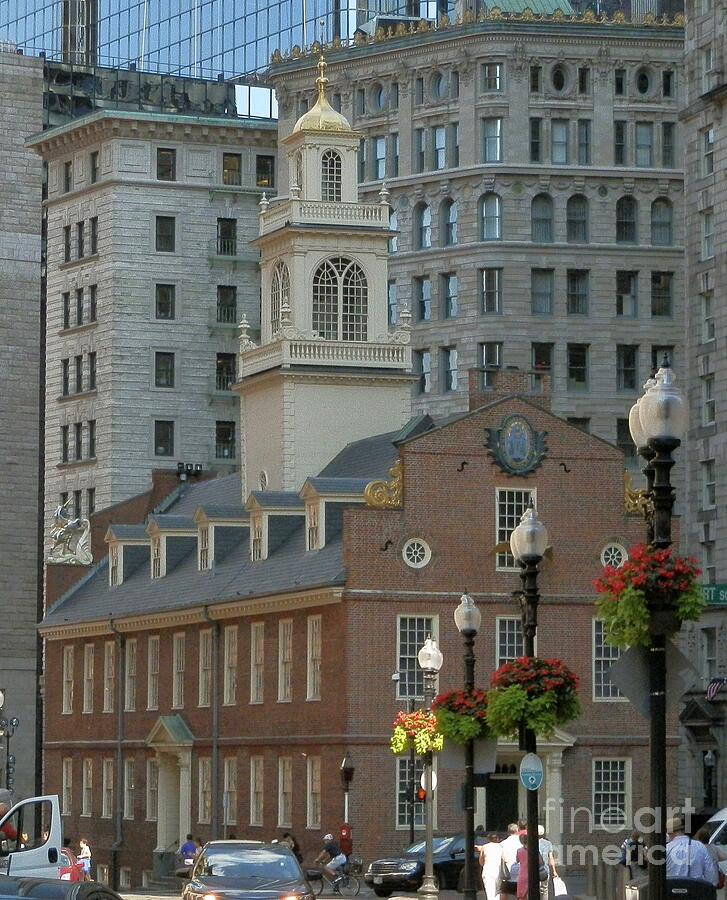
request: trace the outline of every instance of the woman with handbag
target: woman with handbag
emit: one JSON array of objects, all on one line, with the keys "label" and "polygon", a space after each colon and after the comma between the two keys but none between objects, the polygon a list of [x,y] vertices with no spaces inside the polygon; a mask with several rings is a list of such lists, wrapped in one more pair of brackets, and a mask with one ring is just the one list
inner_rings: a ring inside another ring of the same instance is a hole
[{"label": "woman with handbag", "polygon": [[[522,845],[518,850],[516,860],[518,865],[517,886],[517,900],[528,900],[528,865],[527,834],[525,832],[519,837]],[[538,853],[538,861],[539,871],[538,875],[539,881],[543,880],[543,876],[547,880],[549,872],[543,862],[542,856]]]}]

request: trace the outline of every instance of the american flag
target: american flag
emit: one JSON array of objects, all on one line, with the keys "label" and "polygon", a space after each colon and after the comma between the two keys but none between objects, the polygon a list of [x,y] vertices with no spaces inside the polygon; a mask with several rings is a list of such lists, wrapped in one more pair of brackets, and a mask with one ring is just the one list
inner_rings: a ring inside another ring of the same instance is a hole
[{"label": "american flag", "polygon": [[727,677],[723,676],[717,676],[719,677],[712,678],[708,684],[706,691],[706,699],[713,702],[715,698],[724,685],[727,684]]}]

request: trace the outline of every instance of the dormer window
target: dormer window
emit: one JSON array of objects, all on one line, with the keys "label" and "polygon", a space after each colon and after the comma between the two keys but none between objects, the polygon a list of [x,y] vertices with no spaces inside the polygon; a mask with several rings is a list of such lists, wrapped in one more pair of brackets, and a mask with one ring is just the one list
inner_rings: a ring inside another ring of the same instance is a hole
[{"label": "dormer window", "polygon": [[111,545],[109,552],[109,583],[112,587],[120,585],[121,560],[120,559],[121,554],[118,545]]},{"label": "dormer window", "polygon": [[151,577],[154,579],[162,577],[162,543],[160,537],[153,537],[151,541]]},{"label": "dormer window", "polygon": [[289,306],[290,294],[290,280],[289,271],[287,265],[282,261],[277,263],[273,270],[271,288],[270,315],[271,333],[273,337],[279,331],[281,322],[281,309],[284,303]]},{"label": "dormer window", "polygon": [[210,542],[210,531],[209,527],[202,527],[199,531],[199,555],[198,559],[200,572],[210,569],[210,550],[209,546]]},{"label": "dormer window", "polygon": [[251,560],[256,561],[263,559],[263,531],[264,527],[262,517],[258,516],[251,521]]},{"label": "dormer window", "polygon": [[315,550],[320,548],[319,509],[318,503],[311,503],[306,505],[306,551]]},{"label": "dormer window", "polygon": [[313,305],[312,328],[325,340],[367,341],[367,325],[368,287],[364,271],[355,261],[341,257],[335,257],[320,264],[313,277]]},{"label": "dormer window", "polygon": [[342,164],[340,155],[336,150],[325,150],[322,156],[321,173],[321,194],[323,202],[341,202],[342,180]]}]

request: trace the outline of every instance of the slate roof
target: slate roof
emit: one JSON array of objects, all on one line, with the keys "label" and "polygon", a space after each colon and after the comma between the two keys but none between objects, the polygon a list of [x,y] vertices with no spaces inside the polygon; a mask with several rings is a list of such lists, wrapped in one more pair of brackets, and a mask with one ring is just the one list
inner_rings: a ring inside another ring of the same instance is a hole
[{"label": "slate roof", "polygon": [[394,463],[398,455],[398,451],[392,442],[401,433],[397,431],[373,436],[350,443],[319,473],[319,477],[326,477],[365,478],[369,480],[388,477],[388,471]]},{"label": "slate roof", "polygon": [[311,477],[305,482],[312,487],[320,494],[330,495],[341,494],[362,494],[368,483],[374,479],[368,478],[349,478]]},{"label": "slate roof", "polygon": [[201,511],[206,515],[208,519],[217,520],[249,520],[249,512],[240,505],[227,505],[221,504],[205,503],[200,506]]},{"label": "slate roof", "polygon": [[152,515],[149,522],[154,522],[159,529],[163,531],[170,530],[178,530],[197,531],[197,527],[192,516],[188,516],[169,514],[164,514],[160,515]]},{"label": "slate roof", "polygon": [[110,524],[108,530],[116,538],[120,540],[140,540],[149,541],[149,536],[146,530],[146,525],[142,524],[136,524],[132,525],[124,524]]},{"label": "slate roof", "polygon": [[297,492],[277,491],[263,491],[257,490],[250,492],[249,496],[258,502],[262,507],[275,509],[288,508],[303,509],[303,504]]},{"label": "slate roof", "polygon": [[181,496],[179,500],[170,507],[174,515],[185,515],[192,516],[199,506],[216,505],[229,505],[231,501],[238,502],[242,505],[241,494],[241,482],[239,473],[195,483],[190,481],[186,482],[188,486]]}]

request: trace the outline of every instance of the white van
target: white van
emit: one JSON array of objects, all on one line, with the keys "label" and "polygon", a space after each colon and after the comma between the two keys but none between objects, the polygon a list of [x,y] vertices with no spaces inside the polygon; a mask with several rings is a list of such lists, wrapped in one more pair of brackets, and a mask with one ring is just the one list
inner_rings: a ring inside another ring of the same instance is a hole
[{"label": "white van", "polygon": [[62,845],[62,827],[58,795],[49,795],[18,801],[0,820],[0,874],[17,877],[60,878],[60,869],[64,862],[61,855]]}]

